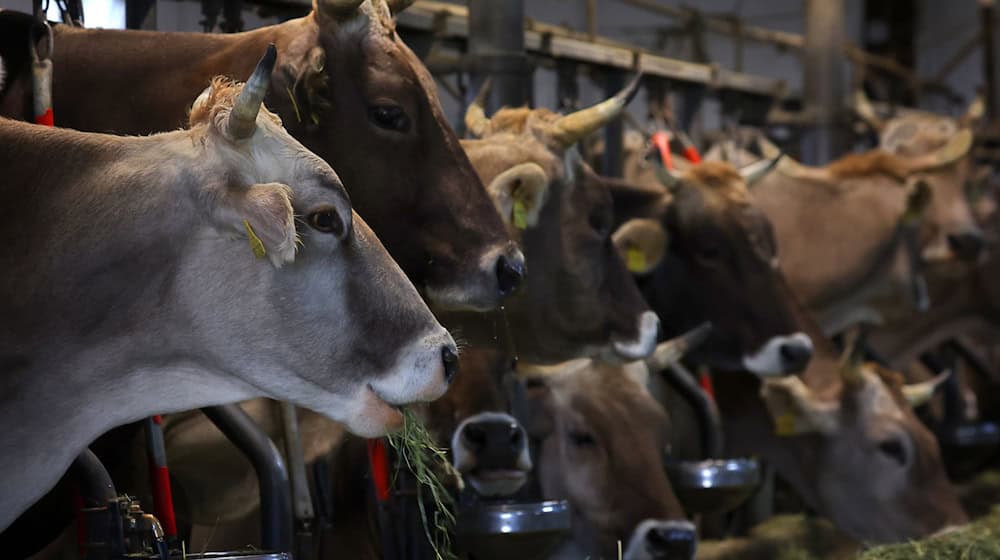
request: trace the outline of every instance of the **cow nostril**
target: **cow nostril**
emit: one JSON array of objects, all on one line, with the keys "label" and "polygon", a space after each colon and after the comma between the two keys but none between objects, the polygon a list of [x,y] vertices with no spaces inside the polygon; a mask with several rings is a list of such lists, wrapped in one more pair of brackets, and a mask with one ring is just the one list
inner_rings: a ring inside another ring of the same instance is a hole
[{"label": "cow nostril", "polygon": [[518,449],[522,446],[523,442],[523,438],[522,431],[519,426],[511,425],[510,428],[510,443],[514,449]]},{"label": "cow nostril", "polygon": [[462,436],[470,447],[476,449],[481,449],[486,445],[487,435],[485,430],[481,427],[475,424],[469,424],[465,425]]},{"label": "cow nostril", "polygon": [[780,350],[780,354],[788,370],[793,371],[804,366],[812,358],[812,349],[810,345],[793,342],[788,342],[781,345]]},{"label": "cow nostril", "polygon": [[454,351],[448,346],[443,346],[441,352],[441,354],[444,367],[444,374],[446,383],[450,384],[457,373],[458,369],[458,357]]},{"label": "cow nostril", "polygon": [[958,258],[965,260],[971,260],[976,258],[983,248],[984,242],[982,234],[974,232],[964,232],[966,233],[950,234],[947,237],[949,246]]},{"label": "cow nostril", "polygon": [[524,277],[524,265],[523,260],[510,258],[502,254],[498,259],[496,267],[496,273],[499,293],[501,297],[505,297],[511,294],[517,289]]},{"label": "cow nostril", "polygon": [[694,555],[697,540],[694,532],[688,529],[673,527],[654,527],[647,532],[646,539],[651,550],[662,553],[670,553],[667,558],[690,558]]}]

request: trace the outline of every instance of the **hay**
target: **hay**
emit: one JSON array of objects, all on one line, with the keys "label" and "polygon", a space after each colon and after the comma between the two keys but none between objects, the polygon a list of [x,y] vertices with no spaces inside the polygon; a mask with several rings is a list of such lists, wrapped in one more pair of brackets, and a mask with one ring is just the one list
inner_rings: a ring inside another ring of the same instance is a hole
[{"label": "hay", "polygon": [[970,524],[946,533],[920,541],[897,545],[890,545],[874,547],[860,556],[859,560],[994,560],[1000,558],[1000,507],[995,507],[988,516],[981,518]]},{"label": "hay", "polygon": [[812,560],[853,559],[857,552],[856,544],[836,530],[828,520],[804,515],[779,515],[752,529],[749,537],[729,539],[718,541],[704,541],[698,544],[698,560]]},{"label": "hay", "polygon": [[[433,438],[415,413],[406,407],[403,411],[403,427],[399,432],[388,436],[389,443],[397,452],[399,459],[398,466],[404,464],[413,475],[418,483],[417,500],[426,537],[435,552],[435,560],[459,560],[453,550],[451,539],[455,526],[455,518],[453,512],[453,498],[437,474],[439,468],[452,475],[453,468],[446,455],[445,451],[436,446]],[[424,501],[425,491],[430,493],[433,504],[433,522],[429,523]]]}]

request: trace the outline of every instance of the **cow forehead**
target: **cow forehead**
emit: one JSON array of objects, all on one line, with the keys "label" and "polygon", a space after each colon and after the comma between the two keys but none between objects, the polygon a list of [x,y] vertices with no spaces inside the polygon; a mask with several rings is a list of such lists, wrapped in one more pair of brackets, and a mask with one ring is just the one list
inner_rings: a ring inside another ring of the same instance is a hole
[{"label": "cow forehead", "polygon": [[941,147],[951,139],[958,131],[957,121],[953,118],[927,113],[914,113],[895,118],[888,122],[884,131],[881,135],[880,145],[884,149],[895,154],[909,156],[919,156]]}]

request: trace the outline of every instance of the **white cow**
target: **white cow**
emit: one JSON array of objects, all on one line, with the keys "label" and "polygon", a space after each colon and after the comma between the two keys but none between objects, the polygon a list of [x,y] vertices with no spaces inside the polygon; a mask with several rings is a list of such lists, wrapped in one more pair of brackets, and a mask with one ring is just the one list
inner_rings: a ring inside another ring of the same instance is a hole
[{"label": "white cow", "polygon": [[354,212],[335,171],[286,133],[278,117],[261,107],[276,55],[272,46],[245,87],[218,78],[193,104],[189,129],[145,137],[122,137],[74,132],[0,120],[0,323],[0,531],[55,483],[80,451],[105,430],[146,416],[266,396],[289,401],[341,422],[358,435],[378,436],[402,423],[398,405],[442,396],[455,369],[456,346],[366,224]]}]

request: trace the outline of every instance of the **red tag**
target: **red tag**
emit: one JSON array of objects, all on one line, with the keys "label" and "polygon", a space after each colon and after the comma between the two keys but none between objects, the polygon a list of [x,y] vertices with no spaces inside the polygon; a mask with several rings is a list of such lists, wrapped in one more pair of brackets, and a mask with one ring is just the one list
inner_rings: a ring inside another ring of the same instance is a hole
[{"label": "red tag", "polygon": [[695,164],[701,163],[701,157],[697,150],[694,146],[686,146],[683,153],[684,157],[689,161]]},{"label": "red tag", "polygon": [[368,453],[372,479],[375,486],[377,501],[384,502],[389,500],[391,495],[390,490],[390,486],[388,456],[384,441],[381,439],[369,439],[367,442]]},{"label": "red tag", "polygon": [[651,141],[658,150],[665,168],[673,171],[674,167],[672,160],[672,156],[670,148],[670,138],[669,134],[663,131],[658,131],[651,136]]},{"label": "red tag", "polygon": [[715,397],[714,388],[711,375],[706,371],[702,370],[699,375],[699,384],[708,396],[714,401]]},{"label": "red tag", "polygon": [[37,124],[51,127],[54,126],[54,117],[52,108],[48,108],[44,114],[35,117],[35,123]]}]

